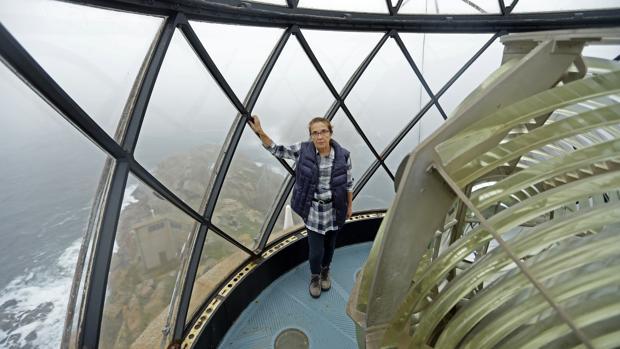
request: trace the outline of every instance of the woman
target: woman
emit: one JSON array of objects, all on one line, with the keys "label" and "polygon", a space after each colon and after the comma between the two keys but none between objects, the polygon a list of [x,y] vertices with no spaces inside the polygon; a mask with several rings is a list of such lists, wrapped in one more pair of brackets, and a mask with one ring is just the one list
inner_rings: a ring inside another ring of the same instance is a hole
[{"label": "woman", "polygon": [[295,182],[291,203],[293,210],[302,217],[308,231],[309,261],[311,272],[311,281],[309,287],[309,291],[312,297],[318,298],[322,292],[331,289],[331,281],[329,275],[329,270],[335,247],[337,234],[343,226],[346,219],[351,217],[352,211],[352,201],[353,179],[351,174],[352,168],[349,151],[342,147],[331,138],[333,129],[329,120],[319,117],[312,119],[308,125],[311,141],[301,142],[288,146],[276,145],[264,131],[257,116],[253,116],[249,123],[254,132],[259,136],[265,148],[278,158],[294,159],[296,163]]}]

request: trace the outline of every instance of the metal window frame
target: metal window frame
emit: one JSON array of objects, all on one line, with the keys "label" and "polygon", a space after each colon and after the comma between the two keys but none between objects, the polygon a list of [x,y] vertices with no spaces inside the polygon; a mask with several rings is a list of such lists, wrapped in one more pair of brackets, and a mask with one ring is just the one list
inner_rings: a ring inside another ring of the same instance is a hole
[{"label": "metal window frame", "polygon": [[[378,153],[353,116],[345,103],[345,98],[339,95],[311,49],[302,32],[298,27],[293,27],[295,28],[293,33],[304,50],[316,70],[319,74],[338,103],[339,103],[340,107],[345,113],[357,132],[361,136],[365,143],[377,160],[383,163]],[[393,176],[387,167],[383,164],[386,169],[393,179]],[[362,74],[354,81],[357,82],[361,76]],[[352,90],[352,85],[347,94]],[[370,64],[370,60],[364,69]]]},{"label": "metal window frame", "polygon": [[[375,157],[384,167],[389,175],[394,181],[394,176],[380,158],[378,153],[370,142],[357,123],[344,103],[344,99],[337,91],[316,57],[313,52],[298,26],[291,26],[289,29],[296,38],[317,72],[327,87],[334,97],[335,101],[327,115],[328,120],[332,120],[336,112],[340,107],[345,113],[357,132],[362,138]],[[279,192],[275,203],[272,207],[268,221],[264,224],[260,234],[261,238],[257,250],[259,252],[263,250],[273,229],[288,196],[294,184],[294,173],[283,183]],[[342,95],[348,94],[357,82],[376,54],[388,38],[388,32],[379,42],[358,68],[343,89]]]},{"label": "metal window frame", "polygon": [[[369,65],[383,45],[389,37],[388,32],[383,36],[360,65],[343,88],[341,93],[338,93],[325,72],[321,66],[298,26],[290,26],[291,34],[294,34],[319,75],[335,99],[326,116],[327,120],[332,120],[338,109],[344,106],[344,96],[348,95],[355,85],[365,70]],[[272,208],[270,217],[261,232],[261,238],[257,250],[263,251],[278,218],[291,191],[294,183],[294,173],[283,184],[280,190],[275,204]],[[374,149],[366,137],[360,134],[372,152]],[[352,122],[357,131],[360,126],[354,121]],[[375,154],[376,161],[379,161],[378,154]],[[347,115],[351,120],[350,111]]]},{"label": "metal window frame", "polygon": [[[197,36],[188,20],[184,18],[180,25],[180,29],[207,69],[239,112],[233,128],[235,131],[230,134],[227,141],[222,148],[218,159],[219,169],[217,175],[213,177],[206,194],[208,195],[203,218],[209,222],[215,210],[218,197],[223,185],[227,171],[232,161],[235,149],[240,139],[250,113],[236,96]],[[194,247],[191,252],[185,278],[182,282],[181,289],[181,294],[173,329],[173,341],[181,339],[184,331],[194,284],[208,230],[212,230],[218,235],[230,236],[211,224],[207,227],[201,227],[193,244]],[[270,71],[275,63],[275,58],[268,69],[263,68],[249,94],[246,105],[253,107]],[[288,39],[285,32],[271,55],[279,56],[284,45],[278,45]],[[257,257],[258,253],[243,247],[250,256]],[[292,171],[289,165],[285,163],[287,170]]]},{"label": "metal window frame", "polygon": [[[43,90],[46,97],[85,134],[115,158],[116,162],[113,171],[111,185],[107,193],[106,206],[97,244],[94,251],[93,266],[87,294],[83,327],[85,331],[81,337],[81,345],[97,346],[98,342],[109,266],[112,257],[111,252],[116,233],[124,189],[130,172],[156,191],[172,204],[201,224],[186,276],[178,316],[175,322],[174,338],[179,338],[182,334],[194,280],[206,234],[211,224],[208,220],[213,211],[217,195],[213,187],[210,191],[209,202],[214,203],[205,207],[205,215],[201,216],[173,193],[133,159],[133,154],[149,100],[168,46],[178,26],[192,47],[231,102],[245,118],[249,117],[249,112],[245,110],[203,47],[183,14],[177,13],[165,20],[164,28],[157,39],[158,43],[143,79],[130,117],[124,133],[121,147],[110,137],[58,86],[46,87],[35,84],[37,90]],[[294,33],[321,77],[338,102],[335,110],[342,108],[377,160],[385,168],[387,168],[355,120],[316,59],[298,27],[289,27],[288,34]],[[11,56],[8,51],[28,56],[27,52],[22,48],[3,51],[2,56],[11,63],[22,61],[27,63],[18,70],[30,83],[37,81],[50,84],[54,82],[35,61]],[[286,31],[258,78],[249,96],[248,105],[253,107],[264,84],[288,38]],[[347,95],[388,37],[384,37],[354,74],[343,90],[343,95]],[[266,230],[262,234],[259,250],[264,246],[278,216],[273,213]],[[284,186],[284,190],[274,211],[279,213],[294,181],[290,180]],[[234,154],[233,148],[238,143],[242,132],[234,132],[225,154]],[[214,231],[246,252],[250,252],[216,227],[212,227]],[[220,163],[218,175],[222,180],[225,176],[225,160],[230,164],[232,155]],[[3,40],[19,45],[2,27],[11,40]],[[243,130],[243,123],[237,122],[237,128]]]},{"label": "metal window frame", "polygon": [[[185,276],[173,334],[174,339],[181,339],[195,277],[207,232],[211,230],[251,256],[256,257],[265,247],[274,225],[294,182],[293,175],[284,181],[277,200],[262,231],[258,248],[252,251],[210,222],[228,170],[250,114],[278,58],[291,34],[295,35],[315,68],[336,100],[327,113],[328,119],[332,119],[339,108],[343,110],[376,159],[361,177],[354,190],[355,197],[379,167],[383,167],[393,180],[393,175],[384,161],[406,135],[434,104],[446,119],[438,100],[462,74],[497,38],[505,33],[546,29],[617,26],[620,21],[620,9],[518,14],[511,14],[519,0],[513,0],[509,6],[499,0],[501,15],[397,15],[404,0],[399,0],[395,7],[387,0],[389,15],[317,10],[297,8],[298,0],[287,0],[288,7],[248,2],[239,0],[219,0],[198,3],[190,0],[171,2],[160,0],[150,0],[148,4],[140,0],[68,0],[73,2],[138,13],[166,16],[161,30],[155,38],[156,45],[147,57],[149,62],[144,75],[134,89],[138,92],[131,108],[131,114],[124,126],[120,145],[101,128],[44,70],[0,23],[0,55],[6,64],[70,123],[114,159],[110,167],[109,184],[104,194],[101,223],[95,235],[91,270],[86,276],[85,308],[79,326],[82,330],[78,339],[80,347],[98,347],[107,280],[125,186],[130,172],[173,205],[201,224],[194,238],[194,246]],[[217,172],[209,186],[203,214],[199,214],[154,177],[133,158],[133,154],[149,100],[169,44],[178,26],[198,56],[218,85],[239,112],[216,163]],[[344,101],[379,50],[390,36],[394,38],[431,99],[389,144],[380,155],[365,135],[346,106]],[[287,27],[263,66],[243,104],[238,99],[199,40],[189,23],[188,19],[205,20],[223,23],[245,24]],[[492,32],[493,36],[434,96],[397,32],[441,32],[445,33]],[[300,27],[337,30],[382,31],[387,32],[356,70],[340,93],[336,91],[302,34]],[[286,162],[280,161],[290,174],[295,173]]]},{"label": "metal window frame", "polygon": [[[7,30],[4,26],[0,23],[0,54],[4,62],[63,117],[114,160],[109,168],[110,174],[101,178],[110,178],[109,184],[104,192],[102,216],[101,222],[93,239],[95,240],[90,271],[86,274],[83,315],[79,326],[82,330],[79,335],[78,342],[80,347],[94,347],[98,346],[108,276],[125,187],[130,173],[134,175],[167,201],[200,224],[202,230],[210,229],[251,256],[256,254],[238,242],[206,219],[187,204],[157,179],[132,157],[152,91],[168,47],[177,26],[187,21],[181,13],[174,13],[162,22],[162,28],[155,38],[156,46],[147,58],[149,62],[145,72],[136,88],[138,93],[131,107],[131,113],[122,131],[122,141],[120,145],[99,126],[47,73]],[[238,106],[230,88],[226,84],[221,75],[213,74],[217,82],[234,104]]]},{"label": "metal window frame", "polygon": [[[232,162],[235,150],[240,140],[251,113],[267,79],[291,34],[290,29],[286,29],[283,33],[262,68],[248,94],[244,104],[237,104],[239,112],[233,124],[214,167],[219,170],[212,180],[207,191],[208,195],[203,216],[205,220],[210,221],[215,211],[217,200],[223,186],[227,172]],[[194,248],[191,253],[185,280],[183,284],[176,318],[174,320],[173,341],[181,340],[186,327],[185,321],[188,315],[189,304],[202,252],[208,229],[201,229],[194,243]],[[225,80],[193,31],[189,22],[185,22],[181,27],[189,42],[199,55],[204,63],[213,75],[217,75],[226,91],[230,92],[229,98],[233,98],[234,94]],[[245,251],[255,258],[260,255],[257,250],[250,251],[244,246]],[[211,224],[211,229],[219,235],[223,235],[223,231]],[[284,162],[285,167],[290,172],[294,171]]]},{"label": "metal window frame", "polygon": [[518,0],[513,1],[504,14],[432,15],[405,15],[397,14],[401,7],[397,6],[395,14],[386,14],[323,10],[284,6],[241,0],[212,0],[208,1],[182,0],[170,1],[162,0],[74,0],[63,0],[66,1],[146,14],[164,15],[172,11],[184,13],[189,19],[251,25],[288,27],[297,24],[300,28],[365,31],[388,31],[393,29],[402,32],[451,33],[479,33],[483,32],[494,33],[499,31],[518,32],[526,31],[617,26],[620,21],[620,9],[613,9],[513,14],[512,11],[517,4]]},{"label": "metal window frame", "polygon": [[[453,84],[486,50],[493,42],[506,33],[504,32],[498,32],[493,35],[453,76],[451,79],[446,82],[443,86],[435,95],[437,102],[441,97]],[[434,103],[431,99],[411,120],[389,144],[381,155],[383,159],[387,159],[391,153],[408,133],[421,119]],[[362,176],[362,178],[369,177],[375,172],[369,170],[369,173]],[[370,168],[375,168],[374,164]]]},{"label": "metal window frame", "polygon": [[[343,110],[358,133],[362,138],[375,157],[375,161],[366,170],[354,188],[353,197],[355,198],[374,174],[379,167],[383,167],[389,177],[394,181],[394,175],[384,161],[406,135],[434,104],[437,108],[445,121],[448,117],[439,103],[439,98],[488,47],[499,36],[498,32],[464,64],[442,88],[439,93],[433,94],[431,90],[400,37],[396,31],[388,31],[358,68],[343,89],[342,96],[337,92],[306,41],[301,30],[298,26],[291,26],[292,35],[295,35],[308,57],[336,100],[331,107],[326,118],[331,120],[339,108]],[[380,156],[376,151],[344,103],[344,99],[351,91],[367,67],[389,37],[394,38],[397,44],[431,99],[405,127],[386,148]],[[271,215],[267,223],[263,225],[260,242],[257,251],[262,251],[265,246],[293,185],[295,178],[290,178],[283,183],[274,206],[272,206]]]}]

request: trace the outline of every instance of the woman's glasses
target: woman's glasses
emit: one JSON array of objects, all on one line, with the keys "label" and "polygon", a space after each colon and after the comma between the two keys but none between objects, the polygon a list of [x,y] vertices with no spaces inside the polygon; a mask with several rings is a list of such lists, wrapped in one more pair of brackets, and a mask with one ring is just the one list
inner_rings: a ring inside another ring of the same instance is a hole
[{"label": "woman's glasses", "polygon": [[311,137],[313,138],[317,138],[320,136],[326,136],[331,133],[328,129],[324,129],[320,131],[314,131],[310,133]]}]

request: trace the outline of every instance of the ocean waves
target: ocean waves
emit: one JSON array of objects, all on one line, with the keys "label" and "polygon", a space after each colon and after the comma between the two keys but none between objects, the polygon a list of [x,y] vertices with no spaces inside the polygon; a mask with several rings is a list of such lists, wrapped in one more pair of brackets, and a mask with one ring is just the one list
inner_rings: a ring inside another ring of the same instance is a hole
[{"label": "ocean waves", "polygon": [[0,348],[57,348],[61,340],[67,304],[77,256],[81,245],[81,239],[77,239],[68,247],[53,265],[35,267],[10,282],[5,288],[0,291]]}]

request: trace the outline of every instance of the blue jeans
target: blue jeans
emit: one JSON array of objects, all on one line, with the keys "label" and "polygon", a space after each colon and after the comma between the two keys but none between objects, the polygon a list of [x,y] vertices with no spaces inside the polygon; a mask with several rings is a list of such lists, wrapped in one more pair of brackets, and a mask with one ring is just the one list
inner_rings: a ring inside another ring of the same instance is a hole
[{"label": "blue jeans", "polygon": [[318,233],[310,230],[308,230],[309,259],[310,269],[312,274],[320,274],[321,267],[329,267],[331,263],[335,248],[338,231],[329,231],[324,235]]}]

